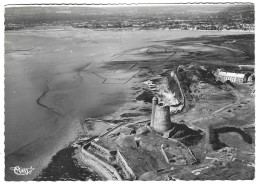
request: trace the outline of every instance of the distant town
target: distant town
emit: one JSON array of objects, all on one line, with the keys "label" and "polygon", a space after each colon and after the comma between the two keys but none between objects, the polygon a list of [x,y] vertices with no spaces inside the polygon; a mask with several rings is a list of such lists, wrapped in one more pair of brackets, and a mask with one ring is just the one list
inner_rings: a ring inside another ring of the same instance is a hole
[{"label": "distant town", "polygon": [[91,22],[77,23],[73,24],[73,27],[80,28],[98,29],[103,28],[103,29],[110,28],[123,28],[142,29],[146,30],[153,29],[162,29],[169,30],[173,29],[186,30],[238,30],[253,31],[254,29],[254,25],[252,24],[245,24],[238,22],[237,22],[230,24],[222,24],[216,23],[210,20],[174,20],[170,18],[165,19],[167,20],[163,20],[151,21],[146,19],[144,20],[134,20],[130,21],[114,22],[109,22],[105,21],[100,23],[101,22]]},{"label": "distant town", "polygon": [[[253,5],[241,6],[235,6],[229,5],[216,7],[204,6],[193,6],[191,11],[187,11],[187,6],[180,6],[175,7],[168,6],[157,8],[159,7],[136,7],[135,10],[127,8],[107,8],[107,9],[87,7],[79,10],[77,7],[67,7],[63,9],[56,9],[53,7],[48,7],[48,14],[39,12],[36,7],[27,10],[26,7],[21,7],[13,8],[12,11],[6,8],[6,13],[5,30],[23,29],[28,27],[41,26],[56,26],[60,25],[71,26],[76,28],[99,29],[115,29],[150,30],[158,29],[169,30],[175,29],[182,30],[233,30],[254,31],[254,9]],[[17,17],[21,12],[25,13],[25,17]]]}]

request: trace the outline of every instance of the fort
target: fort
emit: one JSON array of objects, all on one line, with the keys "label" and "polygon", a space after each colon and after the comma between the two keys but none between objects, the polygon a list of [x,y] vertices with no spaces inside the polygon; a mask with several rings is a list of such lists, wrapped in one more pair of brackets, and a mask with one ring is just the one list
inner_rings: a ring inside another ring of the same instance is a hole
[{"label": "fort", "polygon": [[[157,76],[148,81],[145,81],[150,88],[155,90],[151,102],[150,119],[141,121],[137,119],[135,123],[123,122],[119,124],[109,125],[109,127],[97,136],[95,136],[82,146],[81,151],[81,160],[102,177],[107,180],[172,180],[177,172],[190,170],[190,174],[197,175],[204,171],[213,167],[212,162],[206,163],[211,160],[226,161],[232,161],[237,155],[231,154],[232,158],[225,157],[221,158],[218,151],[226,145],[220,141],[222,136],[229,132],[235,132],[243,137],[247,143],[252,142],[251,137],[238,128],[230,127],[221,127],[207,128],[208,125],[204,125],[205,128],[201,127],[195,127],[188,122],[183,122],[177,119],[178,112],[172,112],[173,102],[164,101],[167,97],[163,97],[157,89],[164,89],[164,94],[174,94],[173,90],[179,91],[178,104],[178,111],[182,111],[186,104],[189,104],[190,99],[185,100],[187,93],[185,88],[184,81],[180,84],[178,77],[183,79],[183,76],[176,75],[174,71],[170,70],[166,76]],[[246,74],[227,73],[220,70],[217,77],[212,76],[208,76],[216,79],[221,77],[223,81],[229,80],[232,82],[241,83],[245,82]],[[191,80],[197,83],[196,87],[200,89],[200,93],[208,94],[213,95],[215,90],[206,78],[202,79],[197,73],[198,80]],[[175,89],[171,89],[166,86],[160,86],[160,83],[175,83]],[[195,66],[186,68],[183,72],[199,72]],[[199,165],[201,161],[206,161],[204,168]],[[184,77],[192,78],[194,74],[187,76]],[[205,88],[200,88],[201,83]],[[231,92],[234,89],[226,89]],[[103,121],[97,120],[98,124]],[[224,107],[225,108],[231,106],[231,104]],[[207,93],[206,89],[211,89]],[[93,119],[93,124],[95,127],[95,122]],[[219,111],[214,112],[216,115]],[[164,80],[168,78],[168,82]],[[204,69],[201,71],[208,71]]]},{"label": "fort", "polygon": [[194,163],[198,161],[190,149],[182,143],[176,139],[172,139],[168,136],[164,134],[174,129],[175,124],[171,122],[170,113],[170,106],[163,106],[158,104],[158,98],[154,97],[152,101],[152,111],[151,120],[146,122],[146,125],[136,128],[136,132],[129,132],[134,130],[130,128],[137,125],[135,124],[127,124],[119,128],[118,126],[90,141],[82,147],[82,151],[81,158],[87,165],[91,164],[97,172],[107,179],[110,180],[131,180],[142,179],[149,172],[153,172],[153,174],[158,175],[164,172],[170,172],[174,171],[176,167],[180,167],[194,164]]}]

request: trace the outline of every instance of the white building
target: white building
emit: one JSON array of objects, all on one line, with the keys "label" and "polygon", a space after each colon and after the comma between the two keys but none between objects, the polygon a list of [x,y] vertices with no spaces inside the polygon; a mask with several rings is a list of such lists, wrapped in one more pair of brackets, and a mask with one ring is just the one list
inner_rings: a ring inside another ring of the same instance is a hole
[{"label": "white building", "polygon": [[232,82],[238,83],[242,83],[246,82],[246,78],[245,74],[235,73],[221,71],[219,68],[216,73],[216,74],[219,79],[220,80],[224,82],[228,80]]}]

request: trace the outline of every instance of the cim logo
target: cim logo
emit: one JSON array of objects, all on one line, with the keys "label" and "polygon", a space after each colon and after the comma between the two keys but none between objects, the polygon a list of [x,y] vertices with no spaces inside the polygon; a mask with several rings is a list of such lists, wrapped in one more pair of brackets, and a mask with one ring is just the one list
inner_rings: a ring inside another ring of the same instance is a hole
[{"label": "cim logo", "polygon": [[18,166],[14,166],[16,167],[10,167],[10,170],[13,170],[16,175],[28,175],[32,173],[32,171],[36,168],[32,168],[32,166],[29,168],[21,168]]}]

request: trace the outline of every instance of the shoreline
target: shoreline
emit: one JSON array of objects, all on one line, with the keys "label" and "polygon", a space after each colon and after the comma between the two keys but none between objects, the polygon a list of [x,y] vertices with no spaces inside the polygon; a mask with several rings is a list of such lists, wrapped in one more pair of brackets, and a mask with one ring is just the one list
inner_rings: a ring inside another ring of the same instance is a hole
[{"label": "shoreline", "polygon": [[[118,112],[122,112],[118,114],[121,114],[125,112],[122,109],[124,105],[128,103],[125,99],[123,103],[119,103],[120,106],[116,105],[118,106],[116,109],[116,106],[114,104],[111,106],[113,111],[111,112],[107,112],[105,111],[112,109],[104,109],[104,111],[100,111],[104,114],[97,115],[96,112],[99,109],[95,107],[96,108],[91,109],[90,115],[93,114],[94,116],[94,118],[98,118],[106,116],[110,114],[111,115]],[[113,95],[116,99],[118,95],[116,93],[115,96],[113,93],[115,92],[111,91],[113,92],[108,92],[110,93],[106,95],[108,96],[102,97],[102,100],[111,99],[115,99],[110,96]],[[55,154],[51,156],[51,159],[61,150],[67,147],[69,145],[64,145],[64,147],[60,147],[62,148],[59,150],[55,149],[57,150]],[[103,64],[103,65],[107,63],[106,62],[110,63],[108,62],[110,61],[104,61],[98,64]],[[74,31],[78,31],[79,29],[77,29],[73,30]],[[46,166],[48,167],[50,160]],[[84,32],[84,29],[81,29],[80,28],[81,32],[83,30]],[[96,76],[96,80],[98,80],[99,82],[99,80]],[[150,30],[153,31],[159,31],[157,30]],[[190,32],[192,30],[186,30]],[[132,87],[132,85],[126,88]],[[80,137],[76,135],[76,139],[78,137]],[[107,85],[101,85],[104,86],[109,86]],[[141,31],[143,30],[139,30],[137,31]],[[183,30],[179,30],[177,31],[181,31]],[[86,112],[88,111],[86,108]],[[195,37],[197,37],[196,34]],[[109,104],[109,103],[110,102],[106,103]],[[104,104],[100,105],[103,106],[103,105]],[[86,118],[85,116],[84,120]],[[73,141],[72,139],[71,143]],[[163,29],[162,31],[164,31]],[[217,33],[219,33],[218,31]],[[172,40],[174,40],[173,38]],[[43,97],[42,95],[41,97]]]},{"label": "shoreline", "polygon": [[[92,28],[79,28],[71,26],[64,25],[57,25],[59,26],[53,25],[48,26],[44,25],[39,26],[29,27],[19,29],[7,30],[4,31],[6,32],[10,32],[27,31],[32,32],[51,31],[69,31],[65,28],[72,29],[82,30],[93,31],[190,31],[209,32],[231,32],[250,33],[255,33],[255,30],[236,30],[232,29],[228,30],[206,30],[184,29],[165,29],[161,28],[155,29],[151,29],[133,28],[135,27],[129,28],[104,28],[106,29],[100,28],[96,29]],[[42,27],[47,27],[47,29],[37,29],[40,28],[44,28]],[[59,27],[57,28],[50,28],[52,27]]]}]

